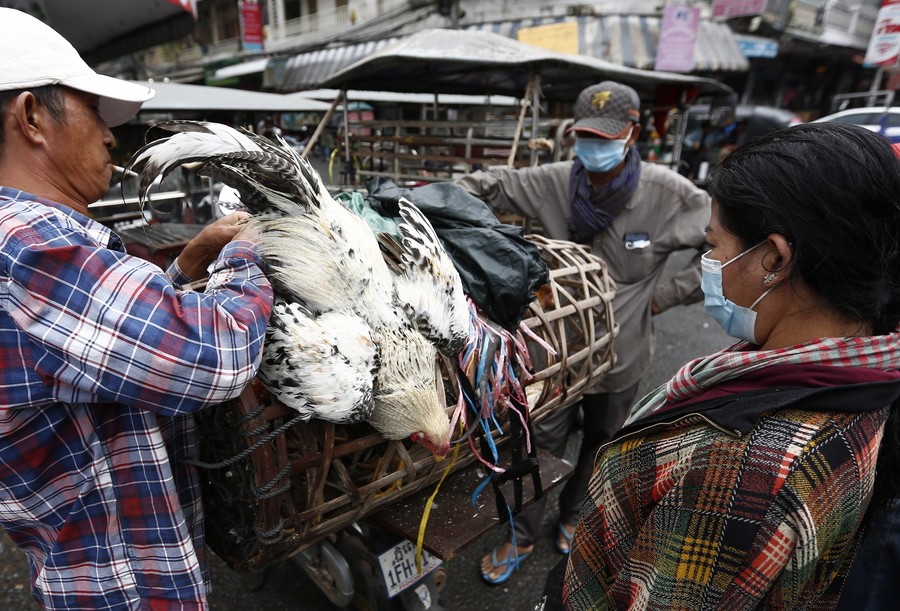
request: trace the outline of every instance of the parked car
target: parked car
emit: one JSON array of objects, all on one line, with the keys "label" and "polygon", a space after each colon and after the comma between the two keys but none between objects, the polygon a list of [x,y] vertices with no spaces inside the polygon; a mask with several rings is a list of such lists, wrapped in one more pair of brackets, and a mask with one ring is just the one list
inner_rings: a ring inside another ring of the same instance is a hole
[{"label": "parked car", "polygon": [[853,108],[837,112],[818,119],[813,122],[834,122],[859,125],[886,136],[893,143],[900,143],[900,107],[896,106],[888,107],[869,107]]},{"label": "parked car", "polygon": [[730,152],[745,142],[773,130],[801,123],[801,119],[791,111],[775,107],[751,105],[719,106],[701,105],[692,105],[687,112],[687,124],[681,150],[681,167],[679,171],[701,185],[705,184],[708,171],[712,166],[718,163]]}]

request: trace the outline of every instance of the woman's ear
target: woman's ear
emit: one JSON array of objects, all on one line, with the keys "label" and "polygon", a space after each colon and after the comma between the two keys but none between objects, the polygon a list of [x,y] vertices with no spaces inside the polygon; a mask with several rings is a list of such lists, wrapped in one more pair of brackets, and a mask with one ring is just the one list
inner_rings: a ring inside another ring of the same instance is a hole
[{"label": "woman's ear", "polygon": [[766,242],[767,251],[763,258],[763,266],[768,272],[778,274],[788,274],[793,257],[792,245],[785,237],[780,234],[773,233],[768,236]]}]

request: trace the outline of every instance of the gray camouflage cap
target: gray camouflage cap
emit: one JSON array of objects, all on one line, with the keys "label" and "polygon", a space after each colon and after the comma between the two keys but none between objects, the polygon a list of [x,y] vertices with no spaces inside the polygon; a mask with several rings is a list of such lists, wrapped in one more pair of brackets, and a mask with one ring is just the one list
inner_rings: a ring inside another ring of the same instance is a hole
[{"label": "gray camouflage cap", "polygon": [[607,138],[617,138],[624,137],[629,128],[640,120],[640,100],[635,90],[628,86],[612,81],[605,81],[582,90],[575,103],[574,123],[567,132],[588,132]]}]

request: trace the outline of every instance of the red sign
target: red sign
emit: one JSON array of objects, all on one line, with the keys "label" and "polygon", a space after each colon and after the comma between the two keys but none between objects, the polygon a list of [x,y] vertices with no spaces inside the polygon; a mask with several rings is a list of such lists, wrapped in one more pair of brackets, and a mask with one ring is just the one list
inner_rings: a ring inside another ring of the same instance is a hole
[{"label": "red sign", "polygon": [[239,6],[242,46],[245,51],[250,50],[262,50],[263,37],[262,32],[262,5],[256,0],[239,0]]},{"label": "red sign", "polygon": [[766,0],[715,0],[712,7],[712,17],[734,17],[748,15],[757,15],[762,14],[766,6]]},{"label": "red sign", "polygon": [[884,0],[881,8],[877,14],[876,23],[871,36],[864,60],[864,66],[893,66],[898,65],[898,58],[900,58],[900,0]]}]

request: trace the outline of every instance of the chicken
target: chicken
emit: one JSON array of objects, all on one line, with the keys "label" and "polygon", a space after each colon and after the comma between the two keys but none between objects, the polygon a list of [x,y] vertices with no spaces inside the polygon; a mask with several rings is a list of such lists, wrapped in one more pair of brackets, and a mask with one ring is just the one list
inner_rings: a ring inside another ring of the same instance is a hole
[{"label": "chicken", "polygon": [[142,147],[128,165],[141,171],[140,200],[146,202],[153,180],[184,164],[198,164],[198,171],[236,189],[259,229],[258,248],[270,268],[276,300],[258,376],[277,400],[305,415],[341,423],[366,420],[387,439],[410,438],[440,457],[449,451],[450,428],[445,406],[439,397],[435,365],[438,347],[451,358],[465,346],[469,330],[468,308],[458,273],[438,240],[429,222],[414,205],[404,200],[400,206],[399,238],[381,236],[379,241],[362,218],[333,199],[312,167],[283,142],[277,143],[215,123],[176,121],[158,125],[177,133]]}]

